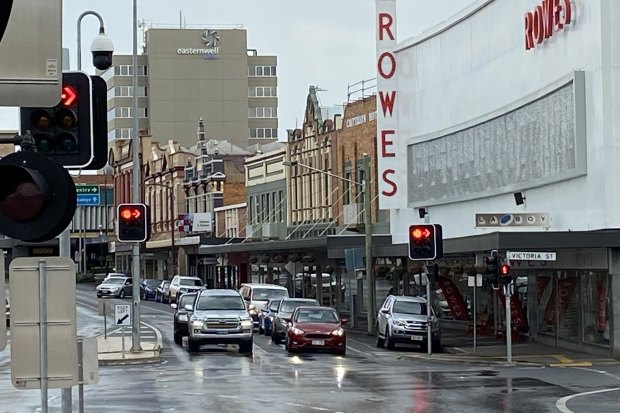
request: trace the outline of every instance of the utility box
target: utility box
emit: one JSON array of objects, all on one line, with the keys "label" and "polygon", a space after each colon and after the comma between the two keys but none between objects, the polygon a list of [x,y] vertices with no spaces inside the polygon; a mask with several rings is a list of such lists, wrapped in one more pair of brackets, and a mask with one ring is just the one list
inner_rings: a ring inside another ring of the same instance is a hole
[{"label": "utility box", "polygon": [[[76,275],[74,261],[67,257],[31,257],[14,259],[9,266],[9,276],[11,311],[11,378],[13,386],[18,389],[38,389],[41,385],[41,359],[46,360],[47,370],[48,388],[69,388],[77,383],[77,360],[76,293]],[[47,340],[47,352],[42,352],[41,340],[40,303],[46,303],[46,317],[42,326],[46,330]],[[40,299],[40,272],[43,268],[45,278],[45,293]]]}]

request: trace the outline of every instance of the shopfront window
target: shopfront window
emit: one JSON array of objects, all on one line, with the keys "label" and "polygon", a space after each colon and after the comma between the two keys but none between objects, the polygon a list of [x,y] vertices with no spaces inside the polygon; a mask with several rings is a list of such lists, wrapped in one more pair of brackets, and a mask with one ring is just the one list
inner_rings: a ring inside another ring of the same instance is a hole
[{"label": "shopfront window", "polygon": [[583,322],[584,330],[584,341],[589,343],[609,345],[609,314],[608,275],[604,272],[587,272],[582,277],[582,294],[583,298],[582,305]]}]

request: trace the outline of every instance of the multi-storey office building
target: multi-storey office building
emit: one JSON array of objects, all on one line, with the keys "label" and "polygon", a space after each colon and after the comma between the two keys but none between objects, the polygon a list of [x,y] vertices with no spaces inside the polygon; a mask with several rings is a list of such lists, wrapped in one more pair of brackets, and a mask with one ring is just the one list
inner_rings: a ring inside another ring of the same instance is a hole
[{"label": "multi-storey office building", "polygon": [[[152,136],[154,141],[165,141],[172,139],[187,147],[195,145],[196,119],[201,118],[205,119],[207,135],[212,139],[225,140],[242,147],[255,143],[263,143],[278,140],[278,105],[277,56],[260,56],[255,49],[248,49],[246,30],[241,28],[227,29],[167,29],[149,28],[145,34],[144,54],[138,56],[138,106],[139,128]],[[132,56],[114,55],[114,65],[102,74],[108,85],[108,139],[126,139],[131,137],[133,122]]]}]

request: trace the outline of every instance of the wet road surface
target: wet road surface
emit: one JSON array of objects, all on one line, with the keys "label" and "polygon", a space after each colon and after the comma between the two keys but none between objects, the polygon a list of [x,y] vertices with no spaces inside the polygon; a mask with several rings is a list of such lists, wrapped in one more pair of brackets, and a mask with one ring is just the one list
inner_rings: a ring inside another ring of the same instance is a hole
[{"label": "wet road surface", "polygon": [[[376,348],[372,337],[361,334],[349,334],[347,356],[318,353],[305,353],[289,356],[282,346],[273,344],[268,337],[256,335],[253,356],[239,355],[236,346],[203,346],[199,353],[187,353],[187,343],[177,347],[172,341],[172,309],[163,303],[145,302],[142,309],[142,320],[160,329],[164,340],[161,362],[156,364],[100,367],[99,384],[84,387],[86,412],[205,412],[230,413],[245,412],[324,412],[361,413],[394,412],[423,413],[442,412],[559,412],[556,401],[580,392],[620,386],[617,372],[604,372],[585,369],[551,369],[485,367],[460,364],[439,364],[410,359],[407,355],[420,350],[403,348],[392,351]],[[9,351],[0,352],[0,412],[35,412],[39,405],[39,390],[15,390],[10,383]],[[103,332],[103,324],[94,293],[80,285],[78,289],[78,329],[80,334],[96,335]],[[566,400],[564,412],[616,412],[620,392],[609,392],[576,397]],[[60,390],[50,390],[50,411],[60,411]],[[74,387],[74,408],[77,412],[77,391]]]}]

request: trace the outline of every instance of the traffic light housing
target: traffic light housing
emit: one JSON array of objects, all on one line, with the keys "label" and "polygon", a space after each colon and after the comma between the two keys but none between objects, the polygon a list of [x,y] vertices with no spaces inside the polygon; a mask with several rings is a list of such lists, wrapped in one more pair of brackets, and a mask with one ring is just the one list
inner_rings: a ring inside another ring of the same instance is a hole
[{"label": "traffic light housing", "polygon": [[93,130],[92,83],[91,78],[84,72],[64,72],[60,100],[55,107],[24,107],[20,108],[21,134],[25,135],[27,130],[31,132],[38,152],[49,157],[59,164],[68,168],[87,168],[94,159],[93,148]]},{"label": "traffic light housing", "polygon": [[108,147],[107,124],[107,83],[99,76],[91,75],[92,89],[92,110],[93,140],[93,158],[90,164],[82,169],[96,170],[104,168],[108,161]]},{"label": "traffic light housing", "polygon": [[123,204],[119,204],[117,209],[118,229],[117,238],[122,242],[142,242],[147,241],[150,237],[150,208],[144,204],[138,203],[127,203]]},{"label": "traffic light housing", "polygon": [[494,284],[498,285],[500,284],[499,275],[499,259],[495,252],[490,256],[485,258],[485,263],[487,267],[487,274],[491,276]]},{"label": "traffic light housing", "polygon": [[73,218],[77,202],[75,185],[68,171],[47,157],[37,152],[22,151],[7,155],[0,160],[0,228],[0,232],[8,237],[28,242],[39,242],[51,240],[67,228]]},{"label": "traffic light housing", "polygon": [[412,260],[431,260],[443,257],[442,230],[441,224],[415,224],[409,226],[408,236],[409,244],[409,258]]},{"label": "traffic light housing", "polygon": [[510,284],[512,281],[511,271],[511,267],[509,263],[507,262],[503,262],[499,267],[499,277],[501,284],[506,285]]}]

